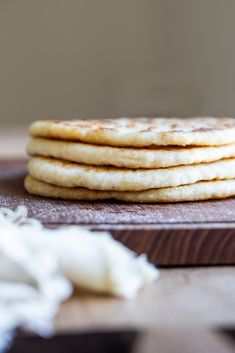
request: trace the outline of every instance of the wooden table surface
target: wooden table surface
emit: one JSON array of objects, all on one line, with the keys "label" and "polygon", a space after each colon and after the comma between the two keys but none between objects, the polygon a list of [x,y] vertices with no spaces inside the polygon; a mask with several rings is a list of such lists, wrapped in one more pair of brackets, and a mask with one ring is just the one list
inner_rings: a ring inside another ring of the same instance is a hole
[{"label": "wooden table surface", "polygon": [[[235,266],[217,267],[206,267],[162,269],[160,280],[142,290],[137,298],[131,301],[123,301],[119,299],[85,293],[79,293],[62,306],[56,321],[56,331],[65,331],[104,328],[117,328],[130,327],[146,329],[151,329],[151,332],[173,328],[196,329],[217,329],[229,327],[235,327]],[[8,157],[24,157],[24,147],[26,136],[24,129],[0,129],[0,158]],[[228,352],[231,350],[217,350]]]}]

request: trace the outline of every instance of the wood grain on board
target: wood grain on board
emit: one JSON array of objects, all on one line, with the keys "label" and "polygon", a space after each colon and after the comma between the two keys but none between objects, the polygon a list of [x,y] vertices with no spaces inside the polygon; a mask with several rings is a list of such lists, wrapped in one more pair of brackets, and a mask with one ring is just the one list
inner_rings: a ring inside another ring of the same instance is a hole
[{"label": "wood grain on board", "polygon": [[92,229],[109,230],[115,238],[139,254],[146,253],[151,261],[160,265],[202,265],[235,264],[235,198],[202,202],[173,203],[161,204],[135,204],[112,201],[98,202],[62,201],[36,197],[27,194],[23,187],[23,180],[26,173],[26,160],[6,160],[0,162],[0,206],[9,207],[14,209],[19,205],[27,206],[30,216],[37,218],[42,221],[45,225],[54,226],[61,224],[75,224],[84,225]]}]

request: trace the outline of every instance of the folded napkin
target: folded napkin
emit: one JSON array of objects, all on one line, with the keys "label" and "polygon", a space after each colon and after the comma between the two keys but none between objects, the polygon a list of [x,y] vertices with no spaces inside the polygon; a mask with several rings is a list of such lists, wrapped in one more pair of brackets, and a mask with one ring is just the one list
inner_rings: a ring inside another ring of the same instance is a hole
[{"label": "folded napkin", "polygon": [[73,286],[99,292],[102,292],[130,299],[134,297],[140,288],[158,278],[159,272],[154,266],[148,263],[144,255],[138,256],[116,241],[107,232],[91,232],[84,228],[75,226],[61,227],[53,230],[44,228],[38,220],[28,218],[26,208],[21,206],[15,211],[4,208],[0,208],[0,353],[11,338],[16,327],[23,327],[44,336],[51,334],[53,327],[53,319],[59,308],[61,302],[65,300],[71,295]]}]

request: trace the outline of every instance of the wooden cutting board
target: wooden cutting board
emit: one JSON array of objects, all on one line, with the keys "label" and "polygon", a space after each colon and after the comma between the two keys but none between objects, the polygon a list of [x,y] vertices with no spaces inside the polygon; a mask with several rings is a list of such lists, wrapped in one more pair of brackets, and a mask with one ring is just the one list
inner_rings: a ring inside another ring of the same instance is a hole
[{"label": "wooden cutting board", "polygon": [[220,265],[235,264],[235,198],[203,202],[174,203],[162,204],[130,204],[116,201],[96,202],[78,202],[55,200],[31,196],[23,189],[23,180],[26,173],[26,160],[5,160],[0,162],[0,206],[8,207],[14,209],[19,205],[27,206],[30,216],[37,218],[48,226],[56,226],[62,224],[71,224],[84,225],[94,230],[109,230],[114,237],[139,254],[146,253],[151,261],[161,266],[190,265]]}]

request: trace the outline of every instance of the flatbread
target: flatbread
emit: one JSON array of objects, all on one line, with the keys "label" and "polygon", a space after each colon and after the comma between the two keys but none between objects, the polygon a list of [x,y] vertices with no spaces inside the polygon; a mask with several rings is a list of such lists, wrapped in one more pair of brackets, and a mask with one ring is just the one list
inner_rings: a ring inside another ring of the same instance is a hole
[{"label": "flatbread", "polygon": [[56,140],[43,138],[34,138],[28,143],[27,150],[28,154],[32,156],[43,156],[66,160],[73,162],[95,165],[109,165],[119,167],[134,168],[158,168],[185,165],[213,161],[225,158],[235,157],[235,144],[212,147],[169,147],[139,148],[126,148],[96,145],[77,142]]},{"label": "flatbread", "polygon": [[231,159],[202,164],[159,169],[141,169],[135,170],[111,167],[101,167],[89,165],[71,163],[71,162],[42,157],[35,157],[30,160],[28,167],[29,173],[35,178],[51,184],[66,187],[84,187],[89,189],[98,190],[136,191],[156,188],[178,186],[186,184],[191,184],[202,180],[225,179],[235,178],[235,159]]},{"label": "flatbread", "polygon": [[147,203],[160,202],[171,202],[194,201],[224,198],[235,195],[235,179],[219,181],[218,180],[206,182],[200,182],[190,185],[169,188],[155,189],[145,191],[133,192],[103,191],[96,191],[83,188],[65,188],[51,185],[35,179],[28,175],[25,180],[25,189],[31,194],[46,197],[69,200],[93,200],[114,199],[131,202],[143,202]]},{"label": "flatbread", "polygon": [[176,145],[183,146],[190,145],[213,146],[235,143],[235,119],[231,118],[220,118],[207,117],[203,118],[127,118],[113,119],[91,120],[70,120],[66,121],[52,120],[37,121],[31,124],[29,130],[31,135],[36,137],[57,138],[57,139],[82,141],[88,143],[116,146],[132,146],[139,147],[155,145]]}]

